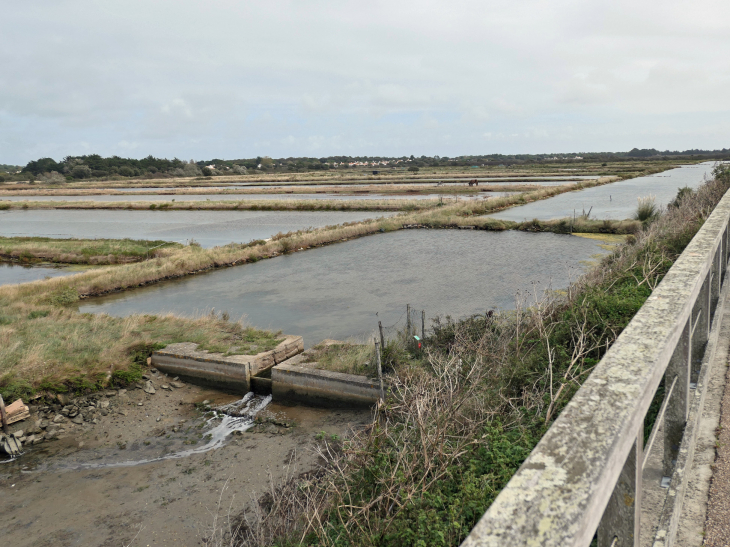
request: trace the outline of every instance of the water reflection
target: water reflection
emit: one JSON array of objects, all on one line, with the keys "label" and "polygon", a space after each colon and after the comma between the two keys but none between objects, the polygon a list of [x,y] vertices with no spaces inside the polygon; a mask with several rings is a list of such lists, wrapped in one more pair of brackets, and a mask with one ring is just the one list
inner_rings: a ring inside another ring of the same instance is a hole
[{"label": "water reflection", "polygon": [[303,336],[307,348],[327,337],[339,339],[370,334],[380,320],[386,327],[402,320],[407,303],[426,310],[429,317],[447,313],[456,317],[497,308],[512,309],[517,291],[526,291],[564,288],[582,272],[582,262],[603,251],[596,241],[572,236],[543,233],[463,231],[451,230],[404,230],[364,238],[228,269],[89,300],[79,307],[82,312],[102,312],[120,316],[136,313],[172,312],[190,315],[211,310],[228,311],[233,319],[246,315],[250,324]]},{"label": "water reflection", "polygon": [[700,164],[682,167],[656,174],[613,183],[576,192],[568,192],[546,200],[536,202],[502,211],[488,216],[518,222],[535,218],[545,220],[570,217],[590,211],[590,217],[596,219],[631,219],[637,210],[637,198],[651,195],[655,197],[655,202],[658,206],[665,205],[676,196],[678,189],[685,186],[696,188],[705,180],[710,177],[715,162],[705,162]]},{"label": "water reflection", "polygon": [[24,283],[53,277],[57,277],[71,275],[83,270],[77,267],[58,268],[49,266],[29,266],[10,263],[0,262],[0,285],[15,284]]},{"label": "water reflection", "polygon": [[328,225],[334,225],[396,214],[377,212],[298,212],[280,211],[268,212],[246,211],[144,211],[112,210],[0,210],[0,236],[39,236],[65,238],[122,238],[175,241],[184,243],[193,239],[206,248],[233,242],[247,242],[257,239],[266,239],[277,233]]}]

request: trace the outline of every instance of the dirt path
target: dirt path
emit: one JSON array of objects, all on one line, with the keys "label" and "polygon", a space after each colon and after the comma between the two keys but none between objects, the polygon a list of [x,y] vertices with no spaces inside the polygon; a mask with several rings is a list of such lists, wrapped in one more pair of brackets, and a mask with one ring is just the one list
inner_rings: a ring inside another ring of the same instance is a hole
[{"label": "dirt path", "polygon": [[[205,452],[177,458],[175,454],[200,448],[210,442],[206,435],[216,423],[193,405],[207,399],[214,405],[232,402],[240,397],[189,386],[168,391],[157,388],[154,396],[137,389],[101,398],[110,402],[107,416],[96,414],[98,423],[73,424],[68,418],[62,421],[58,439],[29,447],[25,455],[13,462],[0,464],[0,535],[3,545],[43,547],[83,546],[187,546],[200,545],[207,532],[220,499],[222,515],[231,507],[236,514],[256,495],[267,489],[269,472],[277,480],[286,473],[307,471],[317,466],[317,460],[310,448],[319,432],[341,435],[353,426],[367,422],[370,412],[292,407],[270,404],[256,416],[259,424],[245,432],[231,435],[222,446]],[[133,465],[124,462],[137,462],[162,457],[167,459]],[[14,428],[28,427],[38,414]]]}]

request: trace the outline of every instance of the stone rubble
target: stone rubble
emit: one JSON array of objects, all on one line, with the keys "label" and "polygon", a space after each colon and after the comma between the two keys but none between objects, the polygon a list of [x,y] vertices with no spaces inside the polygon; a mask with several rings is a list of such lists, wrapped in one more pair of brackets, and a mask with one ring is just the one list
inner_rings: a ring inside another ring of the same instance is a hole
[{"label": "stone rubble", "polygon": [[[143,406],[143,402],[132,401],[127,389],[107,390],[102,391],[74,398],[67,394],[57,394],[51,399],[30,407],[31,415],[25,420],[16,424],[18,428],[9,435],[0,434],[0,454],[4,452],[11,455],[21,454],[24,447],[58,439],[80,427],[86,427],[91,424],[97,424],[110,414],[128,415],[128,411],[122,407],[132,404]],[[156,391],[153,383],[149,379],[144,382],[140,382],[135,385],[151,397]],[[173,382],[159,386],[165,390],[180,389],[186,386],[176,378]],[[160,378],[156,371],[151,371],[154,377]],[[155,421],[160,421],[159,416]]]}]

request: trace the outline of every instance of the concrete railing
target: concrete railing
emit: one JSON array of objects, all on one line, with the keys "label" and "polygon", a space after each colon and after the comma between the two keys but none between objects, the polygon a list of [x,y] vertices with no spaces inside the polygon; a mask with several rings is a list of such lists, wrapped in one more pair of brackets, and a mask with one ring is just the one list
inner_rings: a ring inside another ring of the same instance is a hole
[{"label": "concrete railing", "polygon": [[639,546],[642,481],[644,464],[644,419],[663,378],[666,395],[646,448],[649,453],[662,423],[664,479],[667,495],[652,544],[663,547],[673,545],[686,488],[687,472],[691,468],[699,418],[702,413],[708,364],[714,355],[729,283],[723,283],[728,263],[728,220],[730,216],[730,193],[726,195],[574,397],[462,544],[466,547],[588,546],[597,535],[599,547]]}]

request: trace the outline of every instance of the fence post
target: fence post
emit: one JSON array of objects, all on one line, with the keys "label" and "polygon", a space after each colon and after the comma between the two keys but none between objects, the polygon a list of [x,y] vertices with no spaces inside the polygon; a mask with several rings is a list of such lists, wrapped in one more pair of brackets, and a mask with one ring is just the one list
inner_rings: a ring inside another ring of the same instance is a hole
[{"label": "fence post", "polygon": [[383,351],[385,346],[384,339],[383,329],[381,321],[378,321],[379,335],[380,337],[381,351]]},{"label": "fence post", "polygon": [[407,316],[406,335],[407,339],[410,339],[411,333],[411,325],[410,308],[410,304],[407,304]]},{"label": "fence post", "polygon": [[602,518],[597,531],[598,547],[638,547],[640,543],[640,518],[641,512],[642,470],[643,424],[634,440],[633,446],[625,463]]},{"label": "fence post", "polygon": [[377,339],[375,341],[375,350],[377,362],[377,366],[379,382],[380,386],[380,398],[382,402],[384,399],[384,390],[382,372],[381,356],[380,351],[379,345]]},{"label": "fence post", "polygon": [[690,317],[683,330],[680,338],[667,367],[664,378],[665,390],[669,387],[676,376],[677,381],[666,408],[663,431],[664,438],[663,476],[668,478],[672,476],[689,410],[690,398],[690,383],[692,356],[692,347],[690,333],[692,319]]},{"label": "fence post", "polygon": [[425,341],[425,310],[422,310],[421,317],[421,339]]}]

